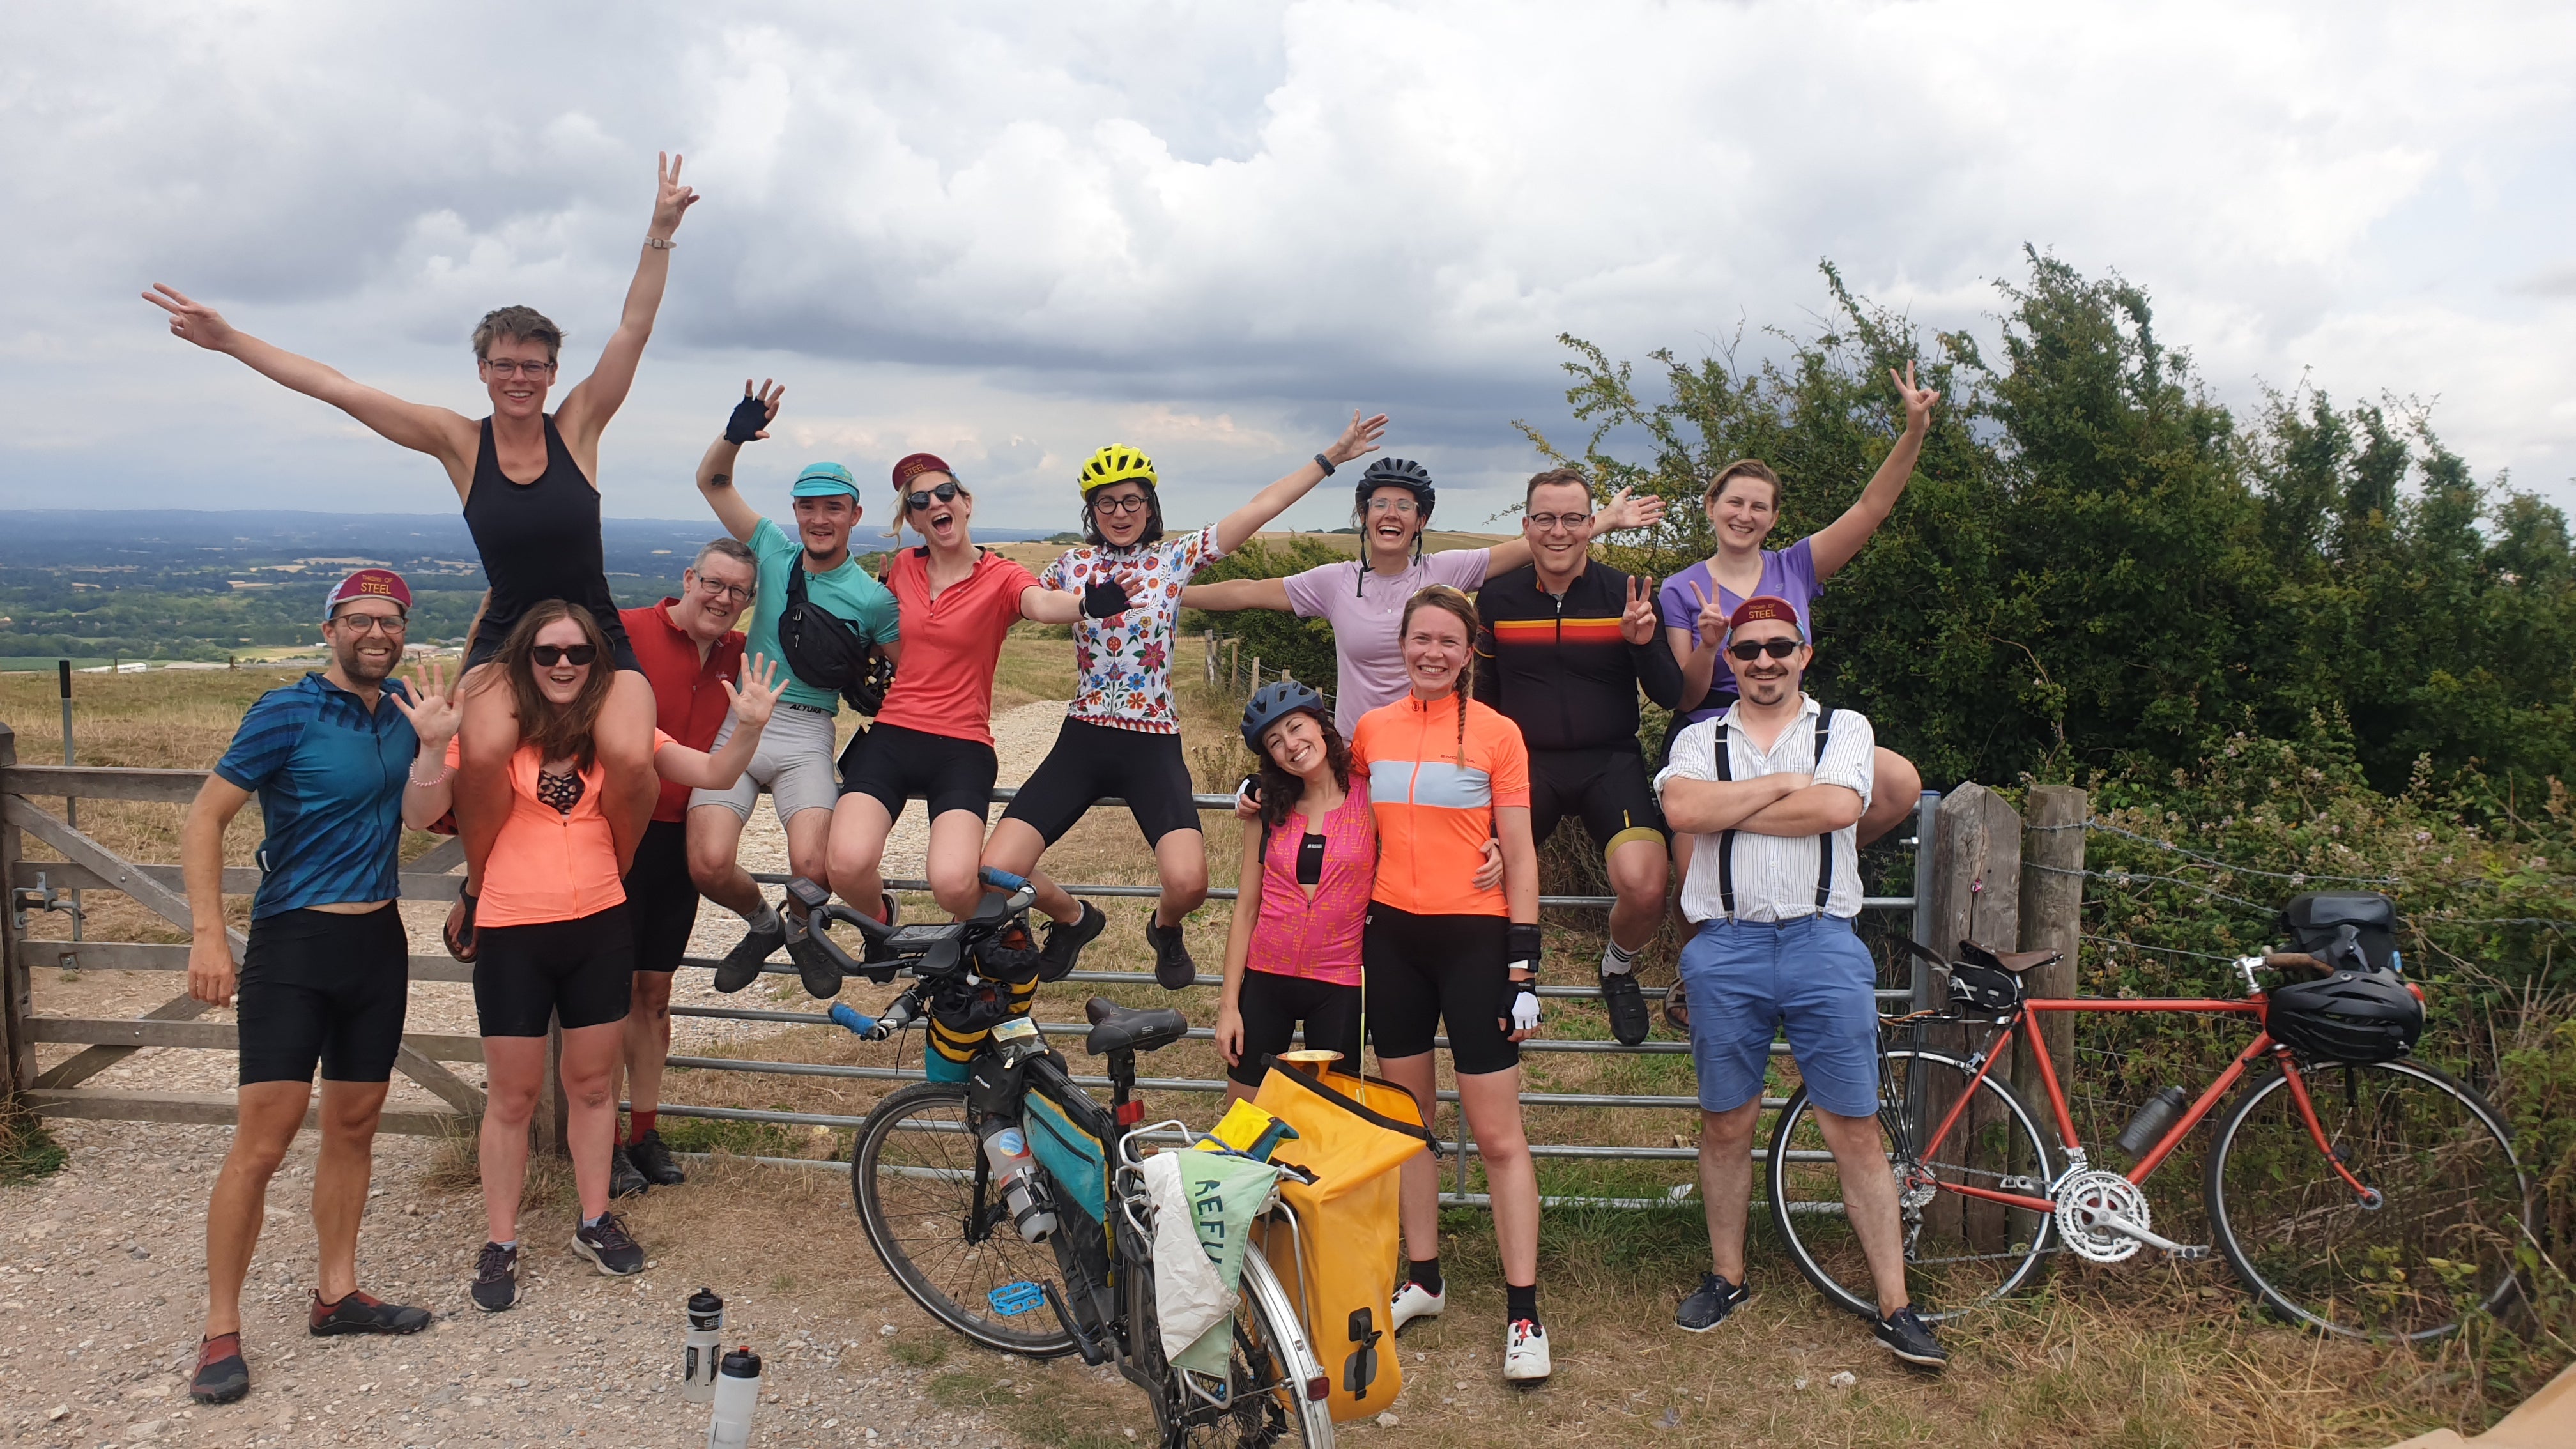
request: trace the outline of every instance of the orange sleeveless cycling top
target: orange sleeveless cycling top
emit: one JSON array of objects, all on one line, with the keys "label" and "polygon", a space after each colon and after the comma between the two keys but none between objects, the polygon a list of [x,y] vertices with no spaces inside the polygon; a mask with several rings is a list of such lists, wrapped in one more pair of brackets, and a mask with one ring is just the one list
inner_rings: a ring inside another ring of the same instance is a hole
[{"label": "orange sleeveless cycling top", "polygon": [[1355,776],[1364,773],[1381,844],[1373,901],[1415,914],[1507,916],[1506,896],[1499,885],[1479,891],[1470,882],[1485,862],[1485,842],[1494,835],[1494,809],[1530,806],[1528,754],[1518,727],[1497,711],[1471,700],[1465,702],[1463,762],[1456,692],[1428,703],[1409,696],[1361,716],[1352,743]]},{"label": "orange sleeveless cycling top", "polygon": [[[537,790],[542,764],[538,747],[526,744],[510,761],[511,810],[488,857],[475,917],[477,925],[509,926],[579,919],[623,902],[626,898],[617,868],[613,833],[602,809],[605,771],[599,762],[580,774],[581,794],[568,813],[538,799]],[[451,739],[446,762],[452,770],[461,759],[459,743]],[[653,750],[677,742],[657,727]]]}]

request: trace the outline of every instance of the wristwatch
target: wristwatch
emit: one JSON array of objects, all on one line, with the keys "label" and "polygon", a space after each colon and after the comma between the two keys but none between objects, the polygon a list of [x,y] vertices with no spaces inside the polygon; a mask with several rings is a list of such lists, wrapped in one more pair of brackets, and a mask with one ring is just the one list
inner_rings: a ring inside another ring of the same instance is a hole
[{"label": "wristwatch", "polygon": [[1336,466],[1321,452],[1314,454],[1314,460],[1328,478],[1336,472]]},{"label": "wristwatch", "polygon": [[676,241],[666,238],[659,238],[648,235],[644,240],[644,246],[651,249],[664,250],[676,249]]}]

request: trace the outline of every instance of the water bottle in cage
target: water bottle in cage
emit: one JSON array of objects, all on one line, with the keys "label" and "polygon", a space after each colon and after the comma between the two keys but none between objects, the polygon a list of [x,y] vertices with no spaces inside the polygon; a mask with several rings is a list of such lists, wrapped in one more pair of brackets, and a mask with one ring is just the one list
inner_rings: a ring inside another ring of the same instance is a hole
[{"label": "water bottle in cage", "polygon": [[2188,1098],[2179,1086],[2169,1086],[2150,1098],[2115,1139],[2118,1146],[2133,1158],[2141,1158],[2158,1144],[2187,1108]]},{"label": "water bottle in cage", "polygon": [[1006,1119],[987,1119],[983,1141],[984,1151],[1020,1234],[1030,1244],[1043,1241],[1056,1230],[1057,1219],[1039,1181],[1037,1164],[1020,1128]]}]

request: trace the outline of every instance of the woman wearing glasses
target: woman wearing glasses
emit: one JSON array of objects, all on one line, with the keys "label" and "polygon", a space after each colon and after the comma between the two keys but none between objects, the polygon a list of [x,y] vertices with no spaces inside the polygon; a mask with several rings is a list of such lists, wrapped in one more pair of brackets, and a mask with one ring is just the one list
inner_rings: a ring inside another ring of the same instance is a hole
[{"label": "woman wearing glasses", "polygon": [[[1762,548],[1778,520],[1782,482],[1771,468],[1757,459],[1740,459],[1718,470],[1705,491],[1704,506],[1718,547],[1714,555],[1668,577],[1658,597],[1668,643],[1682,670],[1681,709],[1667,733],[1666,751],[1685,725],[1718,717],[1736,702],[1736,677],[1721,654],[1731,612],[1755,595],[1785,598],[1796,608],[1800,633],[1813,639],[1811,607],[1826,582],[1851,561],[1890,515],[1909,482],[1940,393],[1917,385],[1911,363],[1901,376],[1891,372],[1906,415],[1904,429],[1854,505],[1832,523],[1778,551]],[[1875,753],[1876,790],[1857,831],[1860,844],[1874,840],[1915,810],[1922,778],[1909,761],[1882,746]],[[1686,879],[1691,837],[1674,836],[1675,879]]]},{"label": "woman wearing glasses", "polygon": [[1182,921],[1205,900],[1208,879],[1204,843],[1170,689],[1171,655],[1184,586],[1195,571],[1233,551],[1343,464],[1377,449],[1387,416],[1361,417],[1356,410],[1345,432],[1309,462],[1269,485],[1215,524],[1167,539],[1156,471],[1149,457],[1123,444],[1103,447],[1079,474],[1085,544],[1061,555],[1043,578],[1047,587],[1090,600],[1116,595],[1117,607],[1087,606],[1075,628],[1077,689],[1054,747],[1016,796],[985,848],[982,863],[1036,880],[1038,907],[1053,920],[1041,957],[1040,980],[1060,979],[1107,923],[1099,907],[1079,902],[1034,870],[1040,856],[1102,798],[1123,798],[1156,857],[1161,894],[1146,932],[1159,984],[1175,991],[1193,984],[1198,970],[1184,943]]},{"label": "woman wearing glasses", "polygon": [[[491,672],[512,702],[523,740],[506,765],[510,813],[496,837],[473,986],[490,1094],[478,1146],[490,1238],[481,1251],[471,1297],[487,1312],[515,1304],[519,1211],[529,1149],[529,1126],[543,1079],[550,1019],[563,1028],[559,1073],[581,1216],[571,1247],[607,1275],[640,1273],[645,1256],[608,1208],[616,1115],[615,1076],[622,1054],[634,962],[633,934],[611,825],[604,813],[605,770],[596,733],[614,687],[612,643],[596,619],[579,604],[547,599],[527,608],[500,647]],[[653,729],[653,764],[663,779],[697,788],[730,786],[753,755],[779,692],[775,666],[764,658],[744,667],[740,686],[725,682],[735,727],[729,742],[711,753],[688,748]],[[412,704],[397,699],[421,740],[402,808],[406,826],[425,829],[452,807],[461,704],[432,662]]]},{"label": "woman wearing glasses", "polygon": [[444,407],[407,402],[233,328],[214,310],[161,283],[144,297],[167,311],[172,335],[231,356],[285,386],[339,407],[381,436],[442,462],[458,495],[490,589],[465,659],[462,781],[456,811],[467,854],[467,881],[445,931],[448,948],[462,960],[475,960],[474,924],[488,853],[510,809],[508,769],[521,735],[510,690],[489,688],[490,677],[476,673],[534,605],[554,599],[578,603],[601,624],[616,674],[596,719],[605,804],[621,868],[636,852],[658,793],[652,762],[655,700],[628,646],[604,572],[597,476],[601,433],[626,398],[664,293],[675,230],[698,196],[679,182],[681,157],[657,160],[658,194],[620,320],[592,373],[546,411],[564,335],[535,309],[511,305],[486,314],[472,338],[491,411],[480,423]]}]

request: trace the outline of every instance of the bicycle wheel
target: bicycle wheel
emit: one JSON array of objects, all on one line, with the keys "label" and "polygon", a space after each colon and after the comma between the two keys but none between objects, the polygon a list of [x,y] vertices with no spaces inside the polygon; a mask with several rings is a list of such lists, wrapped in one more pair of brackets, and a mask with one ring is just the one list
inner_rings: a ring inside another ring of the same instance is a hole
[{"label": "bicycle wheel", "polygon": [[1158,1383],[1154,1413],[1165,1443],[1200,1449],[1258,1449],[1262,1446],[1293,1445],[1327,1449],[1335,1442],[1328,1407],[1305,1391],[1322,1376],[1293,1304],[1260,1250],[1245,1252],[1231,1329],[1232,1345],[1224,1377],[1176,1368],[1165,1359],[1156,1313],[1151,1263],[1131,1252],[1127,1263],[1133,1350],[1147,1376]]},{"label": "bicycle wheel", "polygon": [[871,1111],[853,1147],[852,1184],[855,1203],[872,1247],[905,1291],[934,1317],[981,1345],[1027,1357],[1048,1358],[1074,1352],[1076,1347],[1043,1298],[1042,1285],[1058,1281],[1057,1267],[1047,1247],[1026,1243],[1009,1221],[1007,1207],[987,1180],[980,1143],[967,1124],[966,1087],[956,1083],[919,1083],[890,1094]]},{"label": "bicycle wheel", "polygon": [[2453,1332],[2467,1314],[2502,1310],[2519,1294],[2518,1251],[2533,1235],[2531,1187],[2512,1150],[2509,1128],[2479,1095],[2433,1068],[2402,1060],[2367,1066],[2302,1066],[2300,1072],[2327,1143],[2353,1176],[2380,1195],[2368,1206],[2319,1151],[2286,1075],[2273,1075],[2244,1095],[2218,1128],[2205,1175],[2208,1210],[2217,1245],[2242,1281],[2268,1308],[2299,1323],[2344,1336],[2425,1340]]},{"label": "bicycle wheel", "polygon": [[[2050,1246],[2052,1218],[1941,1190],[1957,1183],[2042,1197],[2052,1173],[2036,1120],[2004,1085],[1989,1076],[1934,1154],[1922,1154],[1912,1145],[1928,1136],[1976,1075],[1964,1061],[1936,1052],[1901,1047],[1884,1051],[1879,1136],[1896,1182],[1898,1215],[1910,1300],[1925,1320],[1943,1320],[2027,1284]],[[1767,1169],[1774,1224],[1800,1270],[1830,1301],[1873,1320],[1879,1315],[1876,1286],[1859,1237],[1844,1207],[1841,1176],[1802,1085],[1781,1109],[1772,1136]]]}]

